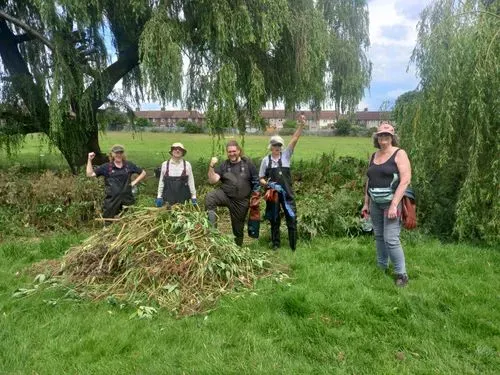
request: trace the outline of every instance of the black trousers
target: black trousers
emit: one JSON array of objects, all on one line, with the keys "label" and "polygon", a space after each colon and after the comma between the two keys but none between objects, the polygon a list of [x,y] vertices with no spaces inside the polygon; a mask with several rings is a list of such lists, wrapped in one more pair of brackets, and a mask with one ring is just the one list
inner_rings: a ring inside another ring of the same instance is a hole
[{"label": "black trousers", "polygon": [[228,197],[221,189],[217,189],[206,194],[205,203],[206,211],[215,211],[218,206],[228,207],[230,215],[233,234],[235,237],[235,243],[240,246],[242,245],[243,241],[244,229],[245,221],[246,221],[249,208],[249,198],[239,199]]},{"label": "black trousers", "polygon": [[125,193],[120,193],[113,196],[108,196],[104,199],[103,206],[103,218],[112,218],[119,214],[123,209],[124,205],[128,206],[135,203],[135,199],[132,194],[128,192],[123,192]]},{"label": "black trousers", "polygon": [[287,201],[288,205],[291,206],[295,216],[291,216],[285,206],[285,201],[282,195],[283,194],[279,194],[279,202],[266,202],[266,211],[274,212],[278,213],[271,218],[270,217],[271,231],[271,239],[273,247],[280,247],[280,234],[281,216],[279,212],[281,207],[285,216],[288,231],[289,243],[290,247],[293,251],[296,249],[297,235],[297,219],[296,221],[297,214],[295,202],[293,199]]}]

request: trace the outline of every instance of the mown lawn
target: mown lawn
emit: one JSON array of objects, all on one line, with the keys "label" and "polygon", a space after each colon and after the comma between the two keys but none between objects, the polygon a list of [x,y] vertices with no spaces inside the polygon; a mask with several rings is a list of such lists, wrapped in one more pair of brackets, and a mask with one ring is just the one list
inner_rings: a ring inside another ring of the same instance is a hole
[{"label": "mown lawn", "polygon": [[[104,151],[108,150],[113,143],[120,143],[125,145],[129,159],[133,161],[144,168],[154,168],[169,157],[168,152],[172,143],[177,142],[182,142],[188,150],[186,160],[193,161],[203,158],[208,161],[213,151],[220,156],[224,156],[221,150],[209,135],[201,134],[202,135],[159,133],[109,132],[101,136],[101,146]],[[332,137],[302,136],[296,150],[294,160],[311,159],[324,153],[329,153],[333,151],[339,156],[352,156],[367,159],[373,150],[373,146],[370,138],[362,137]],[[49,148],[45,138],[38,135],[29,135],[20,153],[9,159],[4,153],[0,153],[0,168],[4,168],[17,163],[34,167],[43,168],[66,167],[65,161],[57,150]],[[267,153],[267,143],[270,137],[264,136],[253,136],[247,135],[245,139],[244,150],[246,154],[253,158],[262,157]],[[285,141],[289,141],[290,137],[284,137]],[[232,138],[227,135],[226,140]],[[240,140],[237,135],[235,139]],[[224,140],[219,144],[224,144]]]},{"label": "mown lawn", "polygon": [[132,303],[123,308],[115,304],[72,299],[61,291],[47,291],[20,299],[10,297],[17,288],[33,285],[24,270],[37,260],[58,257],[72,244],[78,243],[85,235],[61,235],[28,241],[0,244],[0,373],[7,374],[370,374],[497,374],[500,367],[500,310],[498,266],[500,255],[497,249],[460,244],[443,244],[412,232],[404,240],[410,279],[407,289],[395,289],[391,277],[379,272],[375,266],[374,245],[370,237],[346,239],[318,239],[308,243],[301,243],[295,255],[285,249],[274,255],[277,262],[288,265],[290,278],[281,280],[270,278],[261,280],[253,291],[223,297],[215,310],[199,316],[177,319],[162,310],[150,320],[129,319],[135,308]]}]

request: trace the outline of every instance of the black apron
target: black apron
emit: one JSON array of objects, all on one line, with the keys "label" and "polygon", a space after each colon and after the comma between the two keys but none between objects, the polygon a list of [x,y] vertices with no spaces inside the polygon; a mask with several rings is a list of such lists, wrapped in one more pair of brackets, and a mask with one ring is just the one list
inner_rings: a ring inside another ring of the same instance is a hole
[{"label": "black apron", "polygon": [[272,162],[271,155],[268,156],[268,163],[267,167],[265,171],[265,175],[266,179],[269,179],[269,182],[275,182],[279,184],[283,187],[286,192],[287,196],[292,200],[294,199],[294,196],[292,188],[292,181],[291,172],[289,167],[283,167],[281,159],[281,153],[278,162],[278,168],[272,168]]},{"label": "black apron", "polygon": [[239,168],[228,161],[221,167],[222,172],[221,181],[222,183],[221,188],[228,197],[233,199],[242,200],[249,199],[252,190],[252,186],[250,182],[250,171],[247,162],[242,158],[239,164]]},{"label": "black apron", "polygon": [[186,162],[187,161],[183,160],[183,166],[184,168],[182,174],[179,176],[169,176],[169,171],[170,159],[167,163],[166,172],[163,179],[164,185],[162,196],[165,202],[167,202],[170,206],[179,203],[184,203],[190,199],[191,197],[186,169]]},{"label": "black apron", "polygon": [[135,199],[132,193],[132,189],[130,183],[131,182],[129,170],[126,161],[122,168],[113,168],[114,163],[110,161],[109,168],[109,174],[105,179],[105,191],[106,195],[103,206],[103,218],[112,218],[118,214],[122,209],[124,205],[131,205],[135,203]]},{"label": "black apron", "polygon": [[[272,168],[272,164],[271,155],[268,156],[268,164],[265,172],[265,176],[269,182],[275,182],[282,186],[285,191],[286,195],[284,198],[280,193],[278,202],[266,201],[266,210],[265,217],[270,221],[271,227],[271,240],[274,248],[280,247],[280,227],[281,219],[279,211],[282,205],[285,216],[288,230],[289,243],[292,251],[295,251],[297,239],[297,214],[292,187],[292,181],[290,167],[282,167],[281,157],[281,153],[277,168]],[[289,210],[294,211],[292,216]]]}]

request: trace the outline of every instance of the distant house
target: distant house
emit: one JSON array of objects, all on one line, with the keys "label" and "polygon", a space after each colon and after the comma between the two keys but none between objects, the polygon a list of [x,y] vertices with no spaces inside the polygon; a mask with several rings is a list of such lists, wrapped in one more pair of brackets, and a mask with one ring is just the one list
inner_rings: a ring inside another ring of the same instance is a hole
[{"label": "distant house", "polygon": [[[313,111],[303,111],[306,118],[306,124],[308,129],[313,130],[332,128],[336,120],[336,111],[325,110],[318,113]],[[288,116],[284,110],[261,110],[261,116],[268,122],[269,126],[278,130],[283,128],[283,124],[288,120],[295,119],[290,116]],[[301,112],[297,112],[294,114],[298,117]]]},{"label": "distant house", "polygon": [[[205,118],[204,114],[197,111],[173,110],[168,111],[158,110],[152,111],[135,111],[137,117],[145,118],[152,122],[155,126],[162,127],[175,127],[180,120],[190,121],[198,124],[202,124]],[[310,130],[321,130],[333,128],[335,124],[337,115],[336,111],[327,110],[317,112],[313,111],[303,111],[306,118],[306,127]],[[390,112],[384,111],[369,111],[366,107],[365,110],[356,112],[355,119],[359,125],[369,128],[378,126],[381,121],[390,119]],[[273,110],[262,110],[261,115],[267,123],[269,127],[278,130],[282,129],[285,121],[295,119],[299,116],[299,111],[295,112],[295,116],[287,114],[285,110],[279,109]]]},{"label": "distant house", "polygon": [[197,111],[171,110],[167,111],[157,110],[153,110],[151,111],[135,111],[135,115],[138,117],[147,119],[156,126],[163,127],[175,127],[180,120],[189,121],[199,124],[202,124],[204,120],[204,115]]},{"label": "distant house", "polygon": [[366,108],[362,111],[358,111],[356,114],[356,120],[358,124],[363,126],[368,129],[374,127],[378,127],[381,121],[386,120],[390,120],[391,116],[391,112],[387,111],[370,111]]}]

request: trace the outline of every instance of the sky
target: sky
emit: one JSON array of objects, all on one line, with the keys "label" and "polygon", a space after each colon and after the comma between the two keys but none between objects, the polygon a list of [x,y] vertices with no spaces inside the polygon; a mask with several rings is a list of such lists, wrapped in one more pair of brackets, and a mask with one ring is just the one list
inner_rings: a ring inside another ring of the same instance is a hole
[{"label": "sky", "polygon": [[394,102],[398,96],[417,87],[418,81],[414,66],[410,64],[410,58],[416,43],[417,31],[416,29],[420,13],[431,0],[368,0],[370,25],[369,30],[371,43],[368,54],[372,64],[372,77],[370,88],[365,91],[365,96],[359,104],[358,109],[378,110],[387,102]]},{"label": "sky", "polygon": [[[416,29],[420,13],[431,0],[368,0],[369,20],[370,47],[368,51],[368,56],[372,63],[372,78],[369,89],[365,89],[365,96],[358,105],[358,111],[367,108],[371,111],[375,111],[386,108],[387,103],[394,103],[398,96],[417,87],[418,81],[414,66],[410,65],[410,57],[416,42]],[[160,105],[156,103],[142,103],[141,110],[160,109]],[[175,109],[178,107],[166,105],[166,109]]]}]

